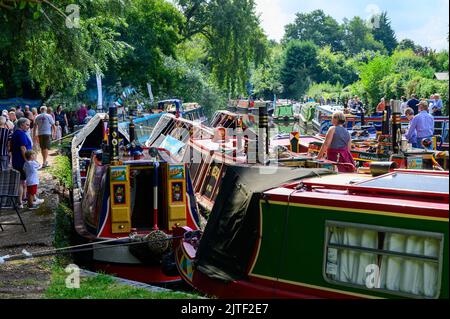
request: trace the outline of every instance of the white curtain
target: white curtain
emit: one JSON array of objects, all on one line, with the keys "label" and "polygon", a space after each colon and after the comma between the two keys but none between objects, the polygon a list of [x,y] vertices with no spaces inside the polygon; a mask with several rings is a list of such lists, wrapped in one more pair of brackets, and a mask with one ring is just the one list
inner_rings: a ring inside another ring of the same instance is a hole
[{"label": "white curtain", "polygon": [[[424,264],[424,295],[431,298],[436,296],[438,287],[438,276],[439,270],[438,263],[426,262]],[[437,257],[439,256],[439,249],[440,245],[438,240],[433,238],[426,238],[424,246],[424,253],[426,256]]]},{"label": "white curtain", "polygon": [[[374,253],[368,253],[342,248],[328,248],[327,257],[327,273],[329,277],[336,281],[365,286],[367,277],[366,268],[370,265],[377,265],[379,256],[381,257],[380,276],[380,289],[411,294],[421,297],[433,298],[438,294],[439,270],[438,261],[426,261],[405,256],[400,257],[383,255]],[[415,235],[391,233],[384,233],[383,250],[387,251],[420,256],[438,258],[439,254],[440,243],[438,239]],[[355,228],[331,227],[329,243],[338,245],[353,246],[361,248],[367,248],[378,249],[379,233],[375,231]]]},{"label": "white curtain", "polygon": [[[382,263],[380,271],[381,281],[381,288],[389,290],[398,291],[400,290],[400,280],[402,272],[402,268],[403,258],[399,257],[384,257]],[[406,235],[396,234],[386,234],[384,241],[384,245],[383,249],[388,250],[394,252],[405,252],[406,239]]]},{"label": "white curtain", "polygon": [[[438,262],[433,262],[423,261],[406,257],[400,257],[384,256],[380,270],[381,274],[381,288],[393,291],[397,291],[431,298],[436,296],[438,287]],[[386,234],[384,245],[384,250],[437,258],[439,251],[439,240],[432,238],[427,238],[413,235],[391,234]]]},{"label": "white curtain", "polygon": [[[333,276],[333,280],[361,285],[365,285],[367,275],[366,272],[366,266],[377,263],[377,258],[375,254],[343,249],[339,249],[337,260],[337,274]],[[348,228],[334,227],[330,239],[330,243],[335,244],[377,249],[378,233],[374,231],[352,228]]]}]

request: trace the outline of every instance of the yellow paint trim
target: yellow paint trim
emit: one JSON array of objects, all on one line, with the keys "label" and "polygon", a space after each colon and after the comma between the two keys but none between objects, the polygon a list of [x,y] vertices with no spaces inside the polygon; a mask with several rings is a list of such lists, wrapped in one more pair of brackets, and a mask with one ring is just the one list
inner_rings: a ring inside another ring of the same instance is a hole
[{"label": "yellow paint trim", "polygon": [[[259,210],[260,218],[260,223],[257,252],[254,259],[252,266],[249,272],[250,275],[264,279],[282,282],[294,285],[342,294],[351,296],[374,299],[385,299],[383,298],[369,295],[354,293],[336,289],[328,288],[297,282],[256,274],[253,272],[258,260],[261,247],[261,238],[263,222],[262,213],[262,204],[266,200],[260,200],[260,212]],[[448,222],[448,219],[443,218],[425,217],[406,214],[392,213],[370,210],[362,211],[355,209],[315,205],[310,205],[294,203],[289,203],[290,206],[314,208],[318,208],[339,211],[353,212],[357,213],[382,215],[405,218],[409,218],[430,220]],[[285,202],[273,201],[268,201],[268,203],[278,205],[285,206],[289,205]]]},{"label": "yellow paint trim", "polygon": [[352,296],[364,298],[377,299],[383,299],[385,298],[377,297],[370,295],[355,293],[345,291],[336,289],[328,288],[320,286],[312,285],[303,283],[295,282],[287,280],[276,278],[251,273],[252,276],[261,278],[290,284],[298,286],[320,290],[347,295]]},{"label": "yellow paint trim", "polygon": [[259,204],[259,209],[260,219],[259,217],[260,222],[260,226],[258,236],[258,246],[256,254],[251,268],[249,273],[252,274],[258,260],[260,250],[261,246],[261,237],[263,225],[262,210],[262,199]]},{"label": "yellow paint trim", "polygon": [[[362,210],[350,208],[344,208],[327,206],[313,205],[294,203],[290,203],[289,206],[311,208],[324,209],[338,211],[366,214],[380,215],[393,217],[406,218],[426,220],[435,221],[445,222],[449,222],[448,218],[431,217],[414,215],[410,214],[405,214],[389,212],[385,212],[373,210]],[[268,203],[278,205],[285,206],[289,203],[277,201],[268,201]],[[264,201],[261,199],[260,203]]]}]

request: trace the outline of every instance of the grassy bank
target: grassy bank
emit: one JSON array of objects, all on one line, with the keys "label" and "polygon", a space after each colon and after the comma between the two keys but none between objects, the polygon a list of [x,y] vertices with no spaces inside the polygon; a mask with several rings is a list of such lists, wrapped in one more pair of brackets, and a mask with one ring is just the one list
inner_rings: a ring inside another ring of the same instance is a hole
[{"label": "grassy bank", "polygon": [[81,277],[80,282],[80,288],[76,289],[72,289],[66,288],[65,281],[68,274],[64,270],[62,266],[55,266],[52,273],[52,281],[45,295],[49,299],[194,299],[199,297],[197,296],[179,292],[153,292],[145,289],[124,285],[116,282],[114,278],[108,275],[100,274],[94,277]]},{"label": "grassy bank", "polygon": [[[65,272],[65,267],[74,262],[70,255],[59,255],[55,256],[52,268],[51,282],[43,297],[49,299],[192,299],[199,298],[199,296],[180,292],[175,292],[171,291],[165,292],[155,292],[122,284],[116,281],[114,277],[103,274],[93,277],[80,277],[80,288],[71,289],[66,287],[65,281],[69,273]],[[72,241],[71,235],[73,231],[73,211],[64,203],[60,203],[56,212],[54,247],[59,248],[70,246]]]}]

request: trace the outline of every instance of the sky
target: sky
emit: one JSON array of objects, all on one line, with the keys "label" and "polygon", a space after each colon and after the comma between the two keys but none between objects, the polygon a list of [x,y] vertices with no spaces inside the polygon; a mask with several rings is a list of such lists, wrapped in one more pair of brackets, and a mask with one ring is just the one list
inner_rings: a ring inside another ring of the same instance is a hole
[{"label": "sky", "polygon": [[279,41],[284,36],[284,26],[295,21],[296,12],[306,13],[317,9],[321,9],[340,23],[346,18],[350,19],[357,15],[367,20],[373,13],[387,11],[391,21],[391,25],[396,34],[399,41],[405,38],[413,40],[416,44],[438,50],[448,49],[447,37],[449,26],[449,0],[255,0],[257,7],[256,11],[260,15],[262,27],[269,38]]}]

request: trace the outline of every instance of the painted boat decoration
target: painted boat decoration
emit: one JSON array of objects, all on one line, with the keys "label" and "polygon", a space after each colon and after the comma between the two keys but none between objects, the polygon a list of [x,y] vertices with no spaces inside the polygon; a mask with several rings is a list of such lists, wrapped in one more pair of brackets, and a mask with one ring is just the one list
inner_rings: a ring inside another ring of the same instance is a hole
[{"label": "painted boat decoration", "polygon": [[330,174],[321,170],[290,170],[279,168],[275,179],[255,168],[234,166],[228,167],[206,229],[202,232],[183,227],[176,228],[175,234],[184,238],[175,240],[177,268],[184,280],[197,289],[211,296],[233,299],[242,298],[341,298],[348,299],[371,298],[449,298],[449,209],[449,173],[431,172],[398,171],[377,177],[355,174]]},{"label": "painted boat decoration", "polygon": [[[95,269],[129,279],[149,283],[167,283],[181,280],[171,264],[172,251],[169,244],[173,226],[184,225],[198,229],[199,222],[189,174],[185,165],[173,164],[162,159],[157,150],[152,150],[152,154],[148,154],[127,141],[121,143],[117,123],[117,108],[111,107],[110,116],[102,115],[102,120],[97,122],[90,121],[72,141],[72,171],[74,183],[73,200],[75,229],[81,240],[92,245],[93,251],[89,258]],[[81,179],[79,173],[82,166],[87,168],[86,178]]]},{"label": "painted boat decoration", "polygon": [[[317,161],[306,153],[312,144],[320,140],[312,136],[301,136],[298,143],[299,152],[304,152],[304,156],[288,151],[290,141],[289,137],[282,136],[278,139],[267,140],[268,121],[264,121],[255,127],[241,127],[243,121],[239,121],[243,115],[225,111],[217,112],[213,120],[217,127],[212,128],[167,114],[162,117],[155,128],[150,139],[145,143],[146,147],[153,147],[162,151],[175,163],[188,163],[189,171],[192,178],[192,185],[200,212],[205,216],[209,215],[214,205],[218,193],[222,184],[222,179],[228,166],[239,165],[254,166],[258,167],[268,165],[297,166],[306,165],[310,167],[324,167],[333,169],[333,163],[326,161]],[[279,162],[278,149],[286,153],[288,157]]]}]

